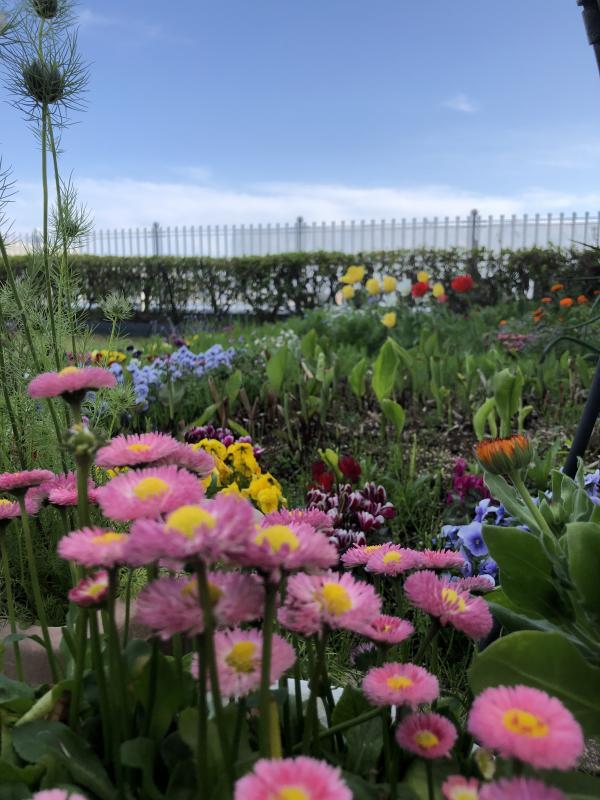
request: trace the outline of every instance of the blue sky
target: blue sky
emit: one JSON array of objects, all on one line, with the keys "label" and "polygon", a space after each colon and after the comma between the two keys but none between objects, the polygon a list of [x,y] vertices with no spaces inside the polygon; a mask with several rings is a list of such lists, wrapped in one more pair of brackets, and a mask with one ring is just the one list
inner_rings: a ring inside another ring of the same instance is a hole
[{"label": "blue sky", "polygon": [[[92,66],[87,110],[64,135],[65,168],[72,172],[99,226],[186,224],[292,221],[299,214],[312,221],[466,213],[475,206],[485,213],[599,210],[600,201],[600,82],[575,0],[231,0],[213,2],[193,0],[98,0],[80,6],[80,50]],[[39,159],[31,135],[17,112],[2,102],[0,109],[0,154],[12,165],[22,193],[14,208],[18,229],[34,226],[38,205],[35,183]]]}]

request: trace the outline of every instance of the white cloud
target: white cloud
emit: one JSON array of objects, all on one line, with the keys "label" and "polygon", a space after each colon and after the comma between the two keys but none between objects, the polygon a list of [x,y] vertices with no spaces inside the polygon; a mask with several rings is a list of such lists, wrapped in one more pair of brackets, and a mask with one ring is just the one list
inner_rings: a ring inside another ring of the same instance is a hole
[{"label": "white cloud", "polygon": [[[300,215],[308,222],[321,222],[422,217],[466,216],[476,207],[482,215],[488,215],[582,211],[600,209],[600,191],[587,193],[563,192],[534,187],[512,195],[477,193],[446,185],[427,185],[416,187],[366,187],[334,184],[264,183],[235,188],[223,187],[214,183],[199,185],[193,183],[137,181],[125,178],[111,180],[86,178],[78,181],[80,197],[93,215],[97,228],[147,227],[157,220],[162,226],[291,223]],[[39,187],[32,183],[20,183],[15,201],[8,210],[15,219],[15,230],[25,232],[39,226],[40,216]]]},{"label": "white cloud", "polygon": [[447,99],[443,104],[443,106],[455,111],[465,113],[473,113],[476,111],[476,107],[472,101],[468,97],[465,93],[457,93],[457,94]]}]

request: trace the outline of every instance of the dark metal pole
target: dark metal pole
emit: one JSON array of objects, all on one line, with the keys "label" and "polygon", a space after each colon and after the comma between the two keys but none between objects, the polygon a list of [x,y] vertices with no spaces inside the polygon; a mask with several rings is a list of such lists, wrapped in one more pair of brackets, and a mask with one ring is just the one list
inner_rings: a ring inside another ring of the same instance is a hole
[{"label": "dark metal pole", "polygon": [[600,5],[599,0],[577,0],[577,5],[582,7],[582,15],[589,43],[594,48],[597,64],[600,72]]}]

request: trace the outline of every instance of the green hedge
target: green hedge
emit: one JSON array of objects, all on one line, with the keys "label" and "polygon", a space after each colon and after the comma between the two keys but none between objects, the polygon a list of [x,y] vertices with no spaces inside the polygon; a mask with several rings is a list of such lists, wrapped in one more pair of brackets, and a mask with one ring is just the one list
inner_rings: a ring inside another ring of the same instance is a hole
[{"label": "green hedge", "polygon": [[[111,290],[120,289],[131,300],[138,315],[167,316],[177,321],[187,314],[204,312],[220,315],[228,313],[236,303],[247,305],[260,317],[267,318],[286,313],[298,313],[332,301],[339,286],[339,278],[350,264],[364,264],[370,274],[392,274],[400,280],[407,277],[414,280],[418,270],[427,270],[434,280],[441,280],[448,288],[452,277],[460,273],[470,273],[477,283],[473,299],[482,304],[493,304],[510,296],[525,296],[533,285],[534,297],[541,297],[555,281],[564,283],[568,293],[574,296],[600,288],[600,261],[597,251],[553,248],[496,252],[484,250],[432,249],[362,253],[351,255],[333,252],[299,253],[231,258],[175,257],[127,257],[75,255],[72,262],[81,287],[80,304],[91,311]],[[25,270],[27,256],[14,256],[12,260],[17,272]]]}]

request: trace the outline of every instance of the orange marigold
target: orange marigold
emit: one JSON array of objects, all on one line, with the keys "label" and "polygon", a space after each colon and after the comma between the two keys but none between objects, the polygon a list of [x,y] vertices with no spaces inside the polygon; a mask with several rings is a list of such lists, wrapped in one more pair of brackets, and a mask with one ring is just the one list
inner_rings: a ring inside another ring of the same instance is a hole
[{"label": "orange marigold", "polygon": [[532,454],[531,446],[528,438],[522,433],[505,438],[485,439],[477,443],[475,447],[475,456],[485,470],[493,474],[508,475],[516,471],[527,468],[531,462]]},{"label": "orange marigold", "polygon": [[569,297],[565,297],[567,298],[563,298],[559,301],[559,305],[562,307],[569,307],[573,305],[574,304],[574,300]]},{"label": "orange marigold", "polygon": [[564,289],[564,285],[560,283],[559,283],[552,285],[550,289],[551,292],[558,292],[563,290]]},{"label": "orange marigold", "polygon": [[503,319],[499,321],[499,326],[503,326],[507,325],[507,320],[505,319]]},{"label": "orange marigold", "polygon": [[554,300],[550,297],[543,297],[541,300],[542,303],[550,303]]},{"label": "orange marigold", "polygon": [[584,294],[580,294],[577,298],[577,303],[580,304],[584,304],[588,302],[589,302],[588,297]]}]

